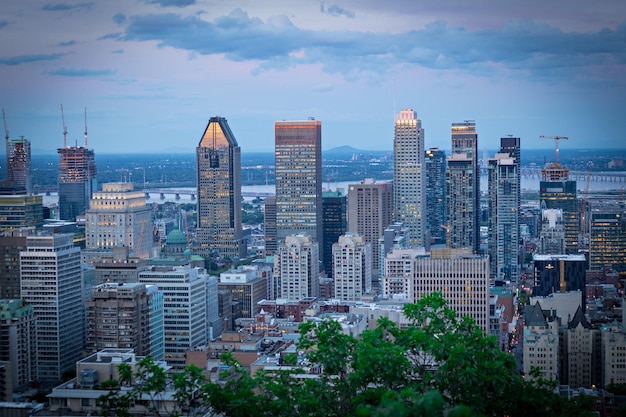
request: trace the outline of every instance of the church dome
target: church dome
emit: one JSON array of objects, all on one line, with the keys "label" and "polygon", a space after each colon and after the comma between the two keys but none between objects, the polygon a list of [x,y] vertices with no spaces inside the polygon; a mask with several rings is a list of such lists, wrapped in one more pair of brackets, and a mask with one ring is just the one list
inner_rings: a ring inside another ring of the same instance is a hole
[{"label": "church dome", "polygon": [[182,231],[178,229],[174,229],[169,233],[168,234],[166,238],[166,244],[169,245],[176,245],[185,244],[186,246],[187,241],[186,237]]}]

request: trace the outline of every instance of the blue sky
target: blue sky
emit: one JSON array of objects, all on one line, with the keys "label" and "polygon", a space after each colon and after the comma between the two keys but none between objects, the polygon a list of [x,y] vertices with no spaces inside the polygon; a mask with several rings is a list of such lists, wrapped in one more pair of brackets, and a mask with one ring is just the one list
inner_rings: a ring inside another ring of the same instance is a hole
[{"label": "blue sky", "polygon": [[415,109],[425,130],[426,145],[450,149],[450,124],[475,119],[481,149],[496,149],[500,137],[510,134],[521,137],[523,147],[553,149],[554,143],[538,136],[568,136],[560,148],[626,148],[622,133],[626,131],[626,3],[622,0],[528,0],[523,2],[483,0],[385,0],[310,1],[306,0],[142,0],[64,1],[19,0],[0,4],[0,104],[5,110],[10,136],[30,139],[34,150],[53,152],[64,143],[60,104],[64,107],[68,144],[84,144],[84,107],[87,111],[89,146],[99,153],[194,152],[210,116],[225,116],[243,151],[273,151],[273,121],[314,117],[323,123],[323,149],[344,145],[373,150],[392,150],[394,113],[404,108]]}]

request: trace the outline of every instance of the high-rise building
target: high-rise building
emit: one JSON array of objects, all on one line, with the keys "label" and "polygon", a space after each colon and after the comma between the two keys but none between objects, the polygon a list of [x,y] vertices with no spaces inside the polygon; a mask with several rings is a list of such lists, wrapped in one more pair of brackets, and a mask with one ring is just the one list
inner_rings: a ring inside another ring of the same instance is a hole
[{"label": "high-rise building", "polygon": [[102,258],[111,256],[113,249],[117,247],[123,247],[128,248],[129,257],[144,259],[154,258],[152,215],[151,208],[146,205],[145,194],[140,190],[135,191],[132,183],[106,183],[102,185],[102,191],[93,192],[90,207],[86,212],[85,232],[86,238],[86,249],[82,254],[84,262],[92,264]]},{"label": "high-rise building", "polygon": [[488,244],[490,260],[490,274],[492,278],[516,282],[519,278],[519,255],[520,249],[519,229],[520,191],[521,184],[520,161],[516,157],[520,156],[519,147],[519,138],[508,137],[501,139],[500,152],[496,154],[495,158],[489,159],[489,174],[488,178],[489,200],[489,231]]},{"label": "high-rise building", "polygon": [[278,298],[284,298],[293,301],[297,301],[306,297],[319,297],[319,248],[318,243],[310,236],[301,234],[295,235],[287,236],[284,242],[280,243],[275,257],[274,276],[277,282],[277,292]]},{"label": "high-rise building", "polygon": [[539,234],[538,254],[547,255],[560,255],[565,254],[565,228],[563,220],[563,211],[560,209],[546,209],[544,204],[541,213],[541,228]]},{"label": "high-rise building", "polygon": [[37,355],[36,322],[33,306],[19,299],[9,300],[0,298],[0,361],[10,361],[12,368],[12,382],[13,390],[37,379]]},{"label": "high-rise building", "polygon": [[69,146],[58,149],[59,161],[58,184],[59,212],[59,219],[64,220],[75,221],[77,216],[84,214],[89,207],[90,200],[94,191],[97,190],[96,169],[94,151],[82,146]]},{"label": "high-rise building", "polygon": [[90,295],[90,300],[86,302],[86,352],[96,352],[106,348],[130,348],[137,354],[141,356],[151,356],[150,308],[146,285],[141,283],[130,283],[124,284],[109,283],[97,285],[93,288]]},{"label": "high-rise building", "polygon": [[[374,179],[365,179],[359,184],[350,184],[348,187],[348,231],[364,238],[365,242],[369,243],[374,247],[376,246],[380,237],[383,236],[385,229],[392,223],[393,215],[393,192],[394,186],[392,182],[377,183]],[[378,256],[373,256],[372,272],[375,277],[379,277],[380,264],[380,260]]]},{"label": "high-rise building", "polygon": [[18,139],[13,139],[7,142],[7,174],[6,176],[7,180],[17,185],[25,188],[28,195],[32,194],[32,172],[31,149],[30,141],[21,137]]},{"label": "high-rise building", "polygon": [[207,344],[207,313],[206,309],[207,299],[206,283],[207,275],[205,271],[198,268],[180,267],[161,267],[155,266],[139,273],[139,281],[142,283],[156,285],[163,294],[164,299],[163,306],[164,310],[163,323],[165,341],[164,345],[165,361],[175,369],[182,369],[185,365],[185,351]]},{"label": "high-rise building", "polygon": [[241,205],[241,159],[240,148],[225,118],[217,117],[211,117],[207,126],[196,149],[198,212],[196,235],[196,252],[206,258],[218,257],[231,259],[245,257],[246,249],[242,232]]},{"label": "high-rise building", "polygon": [[269,197],[264,199],[264,229],[265,251],[265,256],[273,256],[278,248],[277,236],[276,213],[276,197]]},{"label": "high-rise building", "polygon": [[[378,274],[373,274],[375,277],[379,278],[384,275],[384,258],[394,249],[403,249],[408,248],[408,229],[401,223],[394,223],[386,227],[382,235],[378,240],[378,248],[377,253],[379,268]],[[375,283],[378,284],[378,279],[374,279]]]},{"label": "high-rise building", "polygon": [[109,256],[100,258],[94,262],[94,285],[98,285],[106,283],[133,283],[139,281],[139,272],[148,269],[148,260],[128,256],[128,248],[124,247],[115,247]]},{"label": "high-rise building", "polygon": [[446,217],[445,219],[446,187],[445,177],[446,169],[446,156],[444,151],[435,147],[426,150],[425,155],[426,201],[426,209],[427,227],[430,233],[432,244],[445,244],[446,240],[445,229],[441,226],[446,224]]},{"label": "high-rise building", "polygon": [[560,350],[559,335],[559,322],[555,316],[544,314],[539,303],[527,307],[523,337],[523,368],[526,378],[532,378],[531,370],[536,367],[540,372],[540,377],[549,380],[558,380],[559,374],[559,354]]},{"label": "high-rise building", "polygon": [[446,180],[446,225],[451,248],[470,248],[474,253],[478,253],[480,244],[480,185],[478,161],[476,125],[474,121],[467,121],[452,124],[452,155],[447,159]]},{"label": "high-rise building", "polygon": [[368,242],[361,236],[349,233],[339,237],[338,242],[334,244],[332,249],[334,288],[334,298],[338,299],[345,302],[352,302],[361,301],[363,295],[372,291],[372,244]]},{"label": "high-rise building", "polygon": [[589,256],[589,269],[599,270],[603,269],[606,265],[611,265],[614,270],[623,275],[626,274],[626,216],[624,212],[611,209],[609,210],[597,210],[591,211]]},{"label": "high-rise building", "polygon": [[403,109],[395,118],[394,141],[394,174],[393,199],[394,221],[403,223],[409,230],[409,245],[413,247],[430,245],[430,239],[427,235],[426,212],[426,183],[424,157],[424,131],[415,111],[411,109]]},{"label": "high-rise building", "polygon": [[322,193],[323,199],[322,205],[323,209],[323,239],[324,245],[322,249],[324,262],[325,276],[332,276],[333,272],[333,264],[332,249],[334,244],[338,241],[339,237],[345,234],[347,230],[347,198],[339,191],[327,191]]},{"label": "high-rise building", "polygon": [[579,215],[576,185],[576,180],[569,180],[569,169],[557,163],[547,163],[542,170],[542,177],[540,183],[540,202],[542,208],[551,209],[561,209],[563,214],[565,233],[565,253],[570,254],[578,254],[579,223]]},{"label": "high-rise building", "polygon": [[80,247],[74,246],[72,234],[56,234],[52,235],[32,235],[27,237],[27,248],[20,253],[21,287],[21,298],[33,306],[37,322],[38,380],[44,381],[60,381],[63,372],[73,369],[76,361],[80,359],[83,352],[85,331],[84,320],[83,287],[80,260]]},{"label": "high-rise building", "polygon": [[227,291],[231,293],[233,302],[237,302],[241,304],[241,317],[246,318],[254,318],[258,311],[257,303],[262,300],[267,298],[268,292],[268,278],[263,270],[253,267],[240,267],[236,270],[231,270],[220,274],[218,289],[220,291]]},{"label": "high-rise building", "polygon": [[321,146],[322,126],[321,121],[310,118],[309,120],[291,121],[275,121],[275,160],[276,182],[276,217],[277,239],[278,244],[284,241],[288,236],[305,233],[316,240],[320,248],[324,247],[323,241],[322,194],[322,163]]},{"label": "high-rise building", "polygon": [[27,195],[25,187],[12,185],[14,183],[8,183],[4,182],[0,184],[0,231],[30,227],[35,228],[39,228],[43,226],[43,196],[39,195]]},{"label": "high-rise building", "polygon": [[20,280],[20,252],[26,249],[26,244],[27,236],[33,231],[30,229],[22,230],[16,229],[14,230],[4,231],[0,236],[0,299],[21,299]]},{"label": "high-rise building", "polygon": [[570,291],[581,291],[581,307],[585,310],[586,284],[586,259],[583,254],[557,255],[543,255],[535,254],[533,257],[533,262],[534,284],[532,294],[536,296],[548,296],[553,293],[562,293]]}]

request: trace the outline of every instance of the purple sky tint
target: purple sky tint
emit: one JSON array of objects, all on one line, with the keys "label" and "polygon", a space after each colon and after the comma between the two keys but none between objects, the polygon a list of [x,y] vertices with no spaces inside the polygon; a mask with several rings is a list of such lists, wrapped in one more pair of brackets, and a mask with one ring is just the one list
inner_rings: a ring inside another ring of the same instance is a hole
[{"label": "purple sky tint", "polygon": [[626,2],[619,0],[587,1],[528,0],[524,2],[484,0],[387,0],[278,1],[240,0],[145,0],[63,1],[24,0],[1,2],[0,14],[0,105],[4,108],[11,137],[26,136],[37,150],[52,152],[63,143],[60,104],[64,107],[69,144],[83,144],[84,106],[88,113],[89,146],[98,153],[194,151],[210,116],[226,116],[243,152],[273,150],[273,121],[314,117],[323,123],[323,149],[344,145],[373,150],[392,150],[393,113],[409,107],[417,111],[426,133],[426,145],[450,149],[450,124],[468,119],[476,120],[480,149],[495,149],[502,135],[521,136],[523,147],[553,149],[554,143],[538,137],[542,135],[569,136],[560,148],[626,148],[622,133],[626,131]]}]

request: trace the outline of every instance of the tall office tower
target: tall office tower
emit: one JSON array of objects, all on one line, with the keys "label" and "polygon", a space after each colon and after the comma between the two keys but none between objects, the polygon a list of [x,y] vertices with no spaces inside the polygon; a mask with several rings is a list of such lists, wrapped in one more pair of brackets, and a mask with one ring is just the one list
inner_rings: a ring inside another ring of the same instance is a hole
[{"label": "tall office tower", "polygon": [[86,352],[97,352],[106,348],[131,348],[138,356],[151,356],[150,302],[145,284],[139,283],[120,284],[116,283],[99,284],[92,289],[90,300],[85,303],[86,309]]},{"label": "tall office tower", "polygon": [[148,298],[149,313],[150,345],[150,355],[154,360],[163,361],[165,357],[164,336],[164,295],[156,285],[146,285],[146,291]]},{"label": "tall office tower", "polygon": [[240,148],[225,118],[217,117],[211,117],[196,150],[198,210],[196,251],[206,258],[212,258],[216,256],[223,258],[243,258],[246,254],[246,247],[242,233],[241,204],[241,157]]},{"label": "tall office tower", "polygon": [[[384,230],[383,235],[378,240],[378,253],[374,256],[378,256],[379,269],[378,274],[372,274],[380,279],[384,274],[384,258],[394,249],[401,249],[408,248],[408,229],[401,223],[393,223]],[[377,278],[374,282],[378,283]]]},{"label": "tall office tower", "polygon": [[319,247],[323,249],[322,189],[321,122],[310,118],[309,120],[295,121],[275,121],[275,159],[276,181],[276,215],[277,243],[283,242],[290,235],[305,233],[317,240]]},{"label": "tall office tower", "polygon": [[268,290],[268,279],[264,275],[260,269],[253,267],[240,267],[237,269],[221,273],[219,278],[218,291],[230,291],[232,301],[240,303],[241,307],[241,317],[248,318],[254,318],[258,312],[257,302],[267,298]]},{"label": "tall office tower", "polygon": [[309,235],[300,235],[295,235],[287,236],[284,242],[280,242],[275,258],[274,275],[277,281],[277,290],[278,298],[284,298],[293,301],[297,301],[306,297],[319,297],[319,247],[317,242]]},{"label": "tall office tower", "polygon": [[515,157],[519,155],[519,138],[508,137],[501,139],[500,152],[493,158],[488,160],[489,220],[488,252],[490,257],[490,274],[492,278],[514,282],[519,279],[519,255],[520,251],[519,230],[520,188],[521,184],[520,161]]},{"label": "tall office tower", "polygon": [[26,249],[26,243],[27,237],[32,231],[31,229],[19,230],[21,229],[0,232],[0,299],[21,299],[20,280],[20,252]]},{"label": "tall office tower", "polygon": [[445,244],[446,240],[445,229],[441,226],[446,224],[445,211],[446,195],[446,183],[445,179],[446,167],[446,157],[445,152],[435,147],[426,150],[425,155],[426,187],[426,210],[427,226],[430,232],[432,244]]},{"label": "tall office tower", "polygon": [[207,301],[206,286],[207,275],[205,271],[198,268],[180,267],[161,267],[155,266],[139,273],[139,279],[141,283],[156,285],[163,294],[164,298],[164,318],[163,322],[165,341],[164,345],[165,361],[175,369],[182,369],[185,365],[185,355],[186,351],[207,343],[207,316],[206,305]]},{"label": "tall office tower", "polygon": [[102,185],[102,191],[93,192],[90,207],[86,212],[85,234],[86,238],[86,247],[82,255],[86,263],[92,264],[102,258],[111,256],[113,249],[117,247],[127,247],[129,256],[142,259],[147,259],[154,257],[152,216],[151,208],[146,205],[145,194],[140,190],[135,191],[132,183],[123,183],[106,183]]},{"label": "tall office tower", "polygon": [[446,221],[447,231],[451,248],[468,248],[478,254],[480,243],[480,184],[478,160],[476,127],[474,121],[467,121],[452,124],[452,155],[447,159],[446,182]]},{"label": "tall office tower", "polygon": [[0,184],[0,231],[30,227],[35,228],[39,228],[43,226],[43,196],[39,195],[27,195],[24,187],[18,186],[13,186],[4,182]]},{"label": "tall office tower", "polygon": [[372,244],[368,242],[361,236],[349,233],[340,237],[337,243],[334,244],[332,249],[334,288],[334,297],[345,302],[352,302],[361,301],[363,295],[372,291]]},{"label": "tall office tower", "polygon": [[[392,223],[393,217],[393,211],[394,185],[392,182],[380,183],[376,183],[374,179],[365,179],[359,184],[350,184],[348,187],[348,231],[363,237],[367,243],[370,243],[374,247],[377,243],[379,238],[383,235],[386,228]],[[377,256],[373,256],[372,272],[375,278],[379,277],[380,263],[380,258]]]},{"label": "tall office tower", "polygon": [[94,191],[97,190],[96,169],[94,151],[82,146],[70,146],[58,149],[59,161],[58,183],[59,215],[59,219],[74,221],[77,216],[84,214],[89,207],[90,200]]},{"label": "tall office tower", "polygon": [[80,261],[80,248],[73,245],[73,234],[33,235],[27,237],[27,248],[20,253],[21,293],[22,299],[33,305],[37,323],[38,379],[42,381],[60,381],[64,371],[73,369],[83,353],[85,329],[84,322],[83,286]]},{"label": "tall office tower", "polygon": [[541,210],[541,224],[539,234],[539,241],[538,254],[548,255],[552,254],[553,255],[565,254],[565,228],[563,220],[563,211],[560,209],[544,209]]},{"label": "tall office tower", "polygon": [[565,253],[570,254],[574,254],[578,253],[579,222],[579,215],[578,204],[575,180],[569,180],[569,169],[557,163],[547,163],[542,170],[542,178],[540,182],[540,200],[542,208],[553,209],[562,209],[565,229]]},{"label": "tall office tower", "polygon": [[334,244],[338,241],[339,237],[346,233],[347,229],[347,198],[338,191],[328,191],[322,193],[323,221],[323,239],[324,245],[322,249],[324,262],[324,276],[332,276],[333,272],[333,263],[332,250]]},{"label": "tall office tower", "polygon": [[598,270],[602,269],[607,265],[612,265],[613,269],[622,275],[626,274],[626,216],[624,212],[611,209],[604,210],[591,211],[589,256],[589,269]]},{"label": "tall office tower", "polygon": [[31,150],[30,141],[21,137],[18,139],[14,139],[7,142],[7,180],[17,185],[25,188],[28,195],[32,194],[32,173]]},{"label": "tall office tower", "polygon": [[11,361],[12,373],[12,384],[13,390],[37,379],[37,355],[36,322],[33,306],[19,299],[9,300],[0,298],[0,361]]},{"label": "tall office tower", "polygon": [[223,328],[222,320],[220,316],[219,303],[219,299],[218,278],[213,275],[207,275],[206,284],[207,322],[207,336],[209,341],[214,340],[222,334]]},{"label": "tall office tower", "polygon": [[[394,221],[403,223],[409,230],[409,245],[414,247],[430,245],[430,238],[426,239],[427,235],[426,212],[426,185],[424,155],[424,131],[415,111],[411,109],[404,109],[395,117],[394,140],[394,174],[393,199]],[[380,235],[373,238],[377,239]]]},{"label": "tall office tower", "polygon": [[277,239],[276,216],[276,197],[269,197],[264,199],[264,226],[265,256],[273,256],[278,248]]},{"label": "tall office tower", "polygon": [[581,291],[581,305],[585,310],[586,284],[586,260],[585,255],[581,254],[559,255],[545,255],[535,254],[533,257],[533,266],[534,282],[532,294],[536,296],[548,296],[553,293],[564,293],[570,291]]}]

